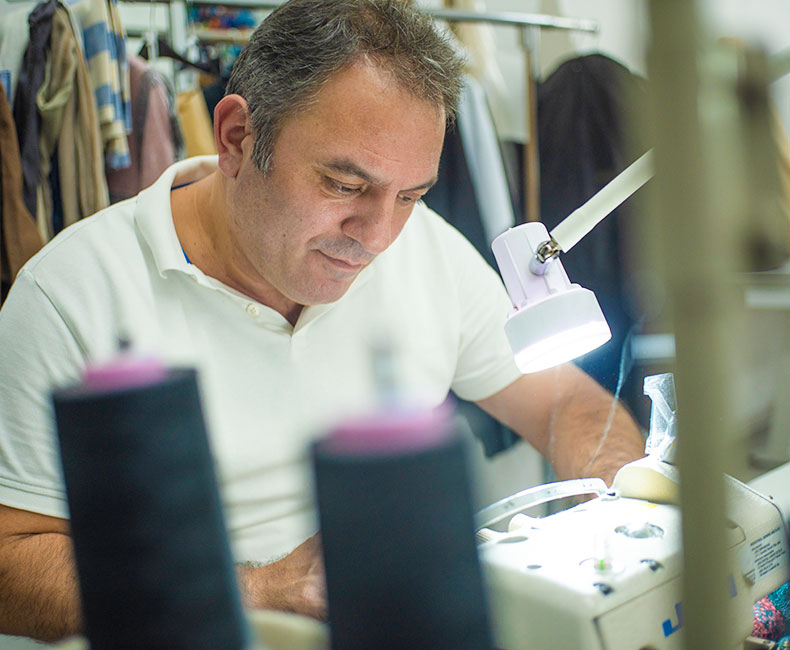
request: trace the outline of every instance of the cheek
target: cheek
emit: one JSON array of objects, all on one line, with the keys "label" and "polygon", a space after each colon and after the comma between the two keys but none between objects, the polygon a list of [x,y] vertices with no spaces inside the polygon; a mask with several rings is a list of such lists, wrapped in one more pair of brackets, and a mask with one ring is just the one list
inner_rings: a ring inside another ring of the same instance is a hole
[{"label": "cheek", "polygon": [[277,250],[298,254],[297,248],[309,248],[309,240],[340,234],[340,224],[354,212],[349,205],[331,201],[317,188],[315,183],[308,182],[299,174],[282,175],[274,167],[272,175],[265,180],[254,185],[250,183],[243,195],[238,197],[236,215],[237,230],[252,239],[247,245],[254,244],[258,248],[267,247],[272,254]]},{"label": "cheek", "polygon": [[342,232],[342,224],[355,213],[349,205],[341,205],[327,201],[325,197],[314,197],[313,201],[302,203],[299,215],[299,229],[306,238],[333,236],[340,236]]}]

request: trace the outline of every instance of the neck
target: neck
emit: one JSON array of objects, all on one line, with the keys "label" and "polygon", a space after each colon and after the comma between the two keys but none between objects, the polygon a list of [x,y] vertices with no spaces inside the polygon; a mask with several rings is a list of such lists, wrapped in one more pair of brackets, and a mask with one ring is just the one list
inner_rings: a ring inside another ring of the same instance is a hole
[{"label": "neck", "polygon": [[216,214],[217,203],[215,199],[216,193],[214,188],[216,172],[198,181],[171,191],[171,207],[173,222],[179,242],[190,262],[208,275],[221,279],[212,271],[214,266],[211,261],[214,235],[209,229],[212,224],[205,218],[206,214]]},{"label": "neck", "polygon": [[208,276],[215,279],[281,314],[294,326],[304,306],[287,299],[262,279],[257,279],[249,265],[239,258],[238,251],[229,235],[230,229],[224,226],[229,218],[228,206],[224,199],[223,178],[220,172],[216,172],[205,178],[171,192],[171,206],[174,224],[179,241],[190,262]]}]

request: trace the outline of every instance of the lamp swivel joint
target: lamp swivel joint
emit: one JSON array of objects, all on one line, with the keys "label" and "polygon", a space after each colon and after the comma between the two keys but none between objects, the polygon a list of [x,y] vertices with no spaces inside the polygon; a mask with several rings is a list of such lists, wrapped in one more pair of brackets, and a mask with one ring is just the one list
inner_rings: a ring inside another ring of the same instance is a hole
[{"label": "lamp swivel joint", "polygon": [[530,261],[529,267],[531,272],[536,275],[544,275],[550,262],[558,258],[561,248],[553,238],[542,243],[537,249],[534,255]]}]

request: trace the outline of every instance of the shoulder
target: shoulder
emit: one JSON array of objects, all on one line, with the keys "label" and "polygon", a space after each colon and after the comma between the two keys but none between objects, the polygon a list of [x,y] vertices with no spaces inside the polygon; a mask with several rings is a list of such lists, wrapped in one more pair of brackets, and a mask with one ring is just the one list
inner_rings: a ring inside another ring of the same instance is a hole
[{"label": "shoulder", "polygon": [[3,309],[17,307],[30,311],[30,319],[43,327],[45,322],[58,329],[66,328],[85,350],[118,336],[117,323],[134,310],[139,315],[150,302],[150,254],[142,244],[134,219],[134,198],[114,205],[63,230],[24,266],[12,287]]},{"label": "shoulder", "polygon": [[139,247],[134,236],[134,211],[135,199],[130,199],[111,206],[66,228],[40,250],[24,267],[28,274],[36,278],[61,278],[72,273],[83,275],[89,274],[94,266],[114,265],[130,255]]}]

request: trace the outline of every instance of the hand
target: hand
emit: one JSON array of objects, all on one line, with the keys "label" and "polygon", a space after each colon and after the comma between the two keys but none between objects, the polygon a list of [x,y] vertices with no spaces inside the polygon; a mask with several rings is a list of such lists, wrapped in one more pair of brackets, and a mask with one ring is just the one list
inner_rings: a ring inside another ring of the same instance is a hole
[{"label": "hand", "polygon": [[246,605],[251,608],[270,609],[293,612],[323,620],[327,620],[327,604],[325,576],[319,533],[304,542],[284,558],[261,567],[240,567],[239,574],[240,582]]}]

